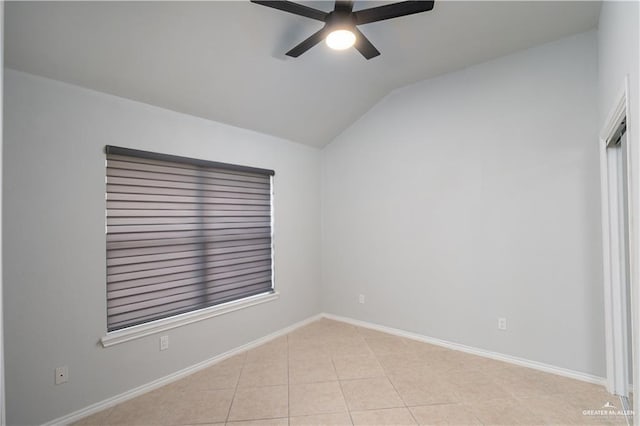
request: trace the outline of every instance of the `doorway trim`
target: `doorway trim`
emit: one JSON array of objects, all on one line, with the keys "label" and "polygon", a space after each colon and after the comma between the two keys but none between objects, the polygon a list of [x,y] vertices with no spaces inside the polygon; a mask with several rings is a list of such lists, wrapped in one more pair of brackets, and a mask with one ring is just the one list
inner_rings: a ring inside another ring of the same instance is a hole
[{"label": "doorway trim", "polygon": [[[626,75],[622,89],[616,98],[616,102],[606,121],[599,140],[600,162],[602,224],[603,249],[604,295],[606,362],[606,380],[607,390],[611,393],[626,396],[629,389],[627,365],[631,361],[635,368],[636,351],[631,342],[627,342],[627,324],[623,317],[627,304],[627,296],[624,286],[624,278],[621,271],[626,270],[624,252],[619,248],[622,242],[620,238],[620,221],[621,213],[618,200],[620,196],[626,195],[628,201],[629,235],[632,228],[632,200],[631,187],[629,186],[626,194],[620,194],[617,189],[617,182],[612,182],[611,178],[623,172],[617,169],[619,152],[609,146],[612,138],[627,115],[629,108],[628,96],[629,92],[628,76]],[[634,251],[631,236],[627,235],[629,239],[629,266],[628,277],[632,290],[636,287],[633,281],[635,266]],[[629,146],[631,140],[627,135],[627,155],[622,155],[626,160],[627,179],[631,173],[630,159],[632,150]],[[637,306],[632,296],[632,314],[637,313]],[[632,346],[632,360],[628,359],[628,345]]]}]

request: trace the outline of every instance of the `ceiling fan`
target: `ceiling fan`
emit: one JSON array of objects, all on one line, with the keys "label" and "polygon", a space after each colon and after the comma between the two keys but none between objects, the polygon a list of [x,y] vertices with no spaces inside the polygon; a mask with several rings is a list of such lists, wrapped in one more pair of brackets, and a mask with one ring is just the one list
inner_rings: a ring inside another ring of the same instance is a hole
[{"label": "ceiling fan", "polygon": [[353,46],[368,60],[381,54],[376,48],[359,30],[356,26],[432,10],[434,5],[434,0],[404,1],[361,10],[353,11],[353,1],[336,0],[333,12],[326,12],[293,2],[280,0],[273,1],[251,0],[251,2],[305,17],[324,22],[323,28],[319,30],[290,50],[285,54],[292,57],[298,57],[324,39],[329,47],[338,50],[343,50]]}]

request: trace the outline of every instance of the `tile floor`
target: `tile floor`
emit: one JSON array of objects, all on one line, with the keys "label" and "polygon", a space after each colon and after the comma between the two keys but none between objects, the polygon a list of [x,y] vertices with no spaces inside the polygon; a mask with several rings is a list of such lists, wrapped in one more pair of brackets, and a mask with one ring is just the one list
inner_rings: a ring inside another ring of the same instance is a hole
[{"label": "tile floor", "polygon": [[607,401],[620,408],[618,399],[608,394],[603,387],[561,377],[330,320],[322,319],[254,349],[228,359],[188,377],[79,421],[75,425],[194,425],[199,424],[236,426],[253,425],[380,425],[450,424],[469,425],[494,424],[514,425],[563,424],[626,424],[623,416],[584,415],[583,410],[600,410]]}]

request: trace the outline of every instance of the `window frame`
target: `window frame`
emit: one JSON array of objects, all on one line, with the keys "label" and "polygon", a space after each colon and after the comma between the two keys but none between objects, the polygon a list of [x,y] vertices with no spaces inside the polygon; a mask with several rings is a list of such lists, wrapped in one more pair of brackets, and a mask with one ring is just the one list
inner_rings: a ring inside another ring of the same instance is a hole
[{"label": "window frame", "polygon": [[[268,175],[270,181],[269,202],[269,211],[271,243],[270,249],[271,259],[271,289],[264,292],[255,294],[197,309],[109,331],[106,323],[106,332],[100,340],[103,347],[108,347],[210,318],[278,299],[279,295],[275,287],[275,267],[274,188],[275,172],[272,170],[211,161],[113,146],[107,145],[105,149],[105,172],[108,155],[118,155],[183,164],[188,164],[209,169],[254,173]],[[107,207],[105,199],[105,248],[107,236]],[[108,309],[105,305],[105,320],[108,314]],[[106,286],[105,280],[105,301],[107,301]]]}]

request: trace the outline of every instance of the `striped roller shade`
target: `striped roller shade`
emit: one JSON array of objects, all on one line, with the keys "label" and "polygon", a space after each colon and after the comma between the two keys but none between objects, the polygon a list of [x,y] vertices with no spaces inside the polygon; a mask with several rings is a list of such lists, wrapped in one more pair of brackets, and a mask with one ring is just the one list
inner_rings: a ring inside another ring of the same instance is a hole
[{"label": "striped roller shade", "polygon": [[166,155],[111,146],[107,146],[106,212],[107,254],[107,306],[108,330],[112,331],[273,290],[271,183],[273,171]]}]

